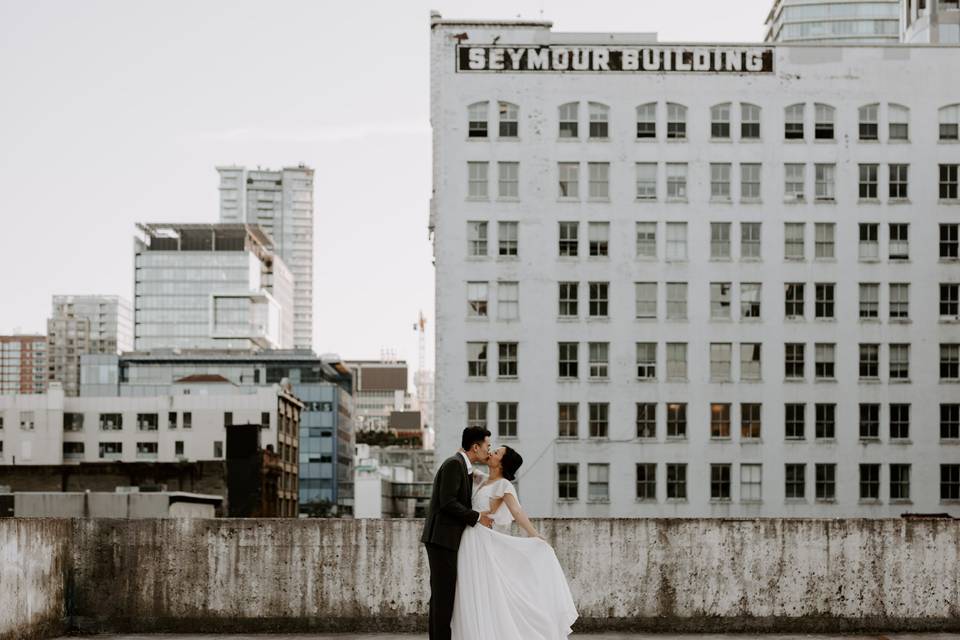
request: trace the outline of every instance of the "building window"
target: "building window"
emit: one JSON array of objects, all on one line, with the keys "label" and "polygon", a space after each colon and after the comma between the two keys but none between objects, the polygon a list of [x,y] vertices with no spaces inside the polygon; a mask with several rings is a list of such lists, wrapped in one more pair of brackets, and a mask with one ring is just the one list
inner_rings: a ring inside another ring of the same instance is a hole
[{"label": "building window", "polygon": [[805,283],[787,283],[784,285],[785,295],[785,318],[795,320],[802,320],[805,316],[804,302],[805,302]]},{"label": "building window", "polygon": [[638,379],[647,380],[656,380],[656,351],[657,343],[636,343],[636,359],[637,375]]},{"label": "building window", "polygon": [[803,379],[805,374],[804,359],[805,343],[785,343],[785,377],[789,380],[796,380]]},{"label": "building window", "polygon": [[[122,414],[116,413],[104,413],[99,415],[99,426],[101,431],[117,431],[122,430]],[[31,421],[31,430],[32,428],[32,419]]]},{"label": "building window", "polygon": [[815,438],[819,440],[831,440],[835,439],[836,425],[836,404],[817,403],[815,406]]},{"label": "building window", "polygon": [[940,439],[945,440],[955,440],[960,439],[960,404],[954,403],[946,404],[941,402],[940,407]]},{"label": "building window", "polygon": [[639,282],[635,284],[635,295],[636,299],[635,310],[635,317],[639,319],[655,319],[657,316],[657,282]]},{"label": "building window", "polygon": [[939,224],[939,258],[942,260],[957,260],[960,255],[960,224],[953,223],[951,224]]},{"label": "building window", "polygon": [[741,139],[759,139],[761,130],[760,127],[760,117],[761,111],[759,106],[745,103],[741,103]]},{"label": "building window", "polygon": [[711,138],[716,139],[730,139],[730,102],[713,106],[710,111],[711,115]]},{"label": "building window", "polygon": [[685,200],[687,197],[687,173],[688,167],[687,163],[666,163],[667,194],[667,198],[671,200]]},{"label": "building window", "polygon": [[909,379],[909,360],[910,344],[891,344],[889,347],[889,377],[891,381],[896,380],[905,381]]},{"label": "building window", "polygon": [[652,201],[657,199],[657,163],[636,163],[636,200],[648,200]]},{"label": "building window", "polygon": [[683,381],[687,379],[687,343],[667,343],[666,347],[667,359],[667,379],[670,381]]},{"label": "building window", "polygon": [[559,257],[576,257],[578,254],[578,236],[579,222],[559,222]]},{"label": "building window", "polygon": [[656,139],[656,103],[649,103],[641,105],[636,108],[637,130],[636,135],[638,139]]},{"label": "building window", "polygon": [[895,200],[903,200],[908,198],[908,173],[909,165],[903,164],[891,164],[889,167],[889,198]]},{"label": "building window", "polygon": [[761,436],[761,404],[757,403],[741,403],[740,407],[741,411],[741,439],[748,440],[758,440]]},{"label": "building window", "polygon": [[518,375],[518,343],[514,342],[500,342],[498,345],[498,376],[502,378],[516,378]]},{"label": "building window", "polygon": [[609,286],[609,282],[589,282],[589,316],[595,318],[604,318],[608,317],[608,311],[609,299],[608,294]]},{"label": "building window", "polygon": [[609,502],[609,464],[596,464],[592,463],[588,465],[588,501],[595,502]]},{"label": "building window", "polygon": [[569,438],[574,439],[578,437],[578,409],[579,405],[576,403],[558,403],[558,436],[561,438]]},{"label": "building window", "polygon": [[941,164],[939,167],[939,198],[943,200],[958,200],[958,169],[960,169],[960,165],[956,164]]},{"label": "building window", "polygon": [[99,459],[112,459],[119,460],[122,456],[122,442],[99,442]]},{"label": "building window", "polygon": [[940,344],[940,377],[941,381],[956,381],[960,380],[960,344]]},{"label": "building window", "polygon": [[474,162],[472,161],[468,163],[468,197],[472,199],[484,199],[488,198],[488,174],[489,162]]},{"label": "building window", "polygon": [[479,318],[486,318],[488,314],[488,283],[484,282],[467,282],[467,303],[468,301],[467,313],[468,317]]},{"label": "building window", "polygon": [[860,501],[879,501],[880,473],[880,464],[859,464],[860,473],[859,494]]},{"label": "building window", "polygon": [[[79,432],[83,430],[84,414],[80,413],[63,412],[63,430],[66,432]],[[174,412],[174,429],[175,427],[175,418],[176,414]],[[0,425],[0,429],[2,429],[2,425]]]},{"label": "building window", "polygon": [[501,402],[497,404],[498,408],[498,436],[505,438],[516,438],[518,431],[517,425],[518,419],[518,403],[514,402]]},{"label": "building window", "polygon": [[741,243],[740,247],[741,255],[741,259],[748,260],[757,260],[761,259],[761,223],[747,222],[740,223],[741,237]]},{"label": "building window", "polygon": [[157,431],[159,423],[159,415],[155,413],[151,413],[147,414],[137,414],[137,425],[138,431]]},{"label": "building window", "polygon": [[588,342],[589,362],[589,377],[595,379],[604,379],[608,377],[609,357],[609,343],[605,342]]},{"label": "building window", "polygon": [[667,403],[667,439],[685,439],[687,431],[686,403]]},{"label": "building window", "polygon": [[657,247],[656,230],[657,226],[655,222],[638,222],[636,225],[636,254],[638,258],[657,258]]},{"label": "building window", "polygon": [[467,221],[468,233],[468,256],[477,257],[483,257],[487,256],[488,223],[484,221]]},{"label": "building window", "polygon": [[909,259],[909,224],[901,223],[890,223],[889,228],[890,235],[889,242],[889,258],[892,260],[905,260]]},{"label": "building window", "polygon": [[636,466],[636,499],[640,501],[655,502],[657,498],[656,493],[656,464],[650,463],[638,463]]},{"label": "building window", "polygon": [[710,464],[711,477],[711,483],[710,488],[712,501],[730,501],[730,476],[731,464]]},{"label": "building window", "polygon": [[894,141],[907,141],[909,138],[909,109],[905,106],[890,104],[888,107],[889,133],[889,140]]},{"label": "building window", "polygon": [[862,440],[875,440],[879,439],[880,418],[880,405],[875,403],[859,403],[859,438]]},{"label": "building window", "polygon": [[711,403],[711,439],[730,439],[731,411],[731,405],[728,403]]},{"label": "building window", "polygon": [[741,343],[740,348],[740,374],[741,380],[748,381],[756,381],[761,379],[762,372],[761,363],[761,343]]},{"label": "building window", "polygon": [[795,163],[789,163],[784,165],[785,169],[785,184],[784,191],[786,201],[803,201],[805,190],[805,164]]},{"label": "building window", "polygon": [[724,282],[720,283],[715,282],[710,284],[710,291],[711,319],[731,319],[731,283]]},{"label": "building window", "polygon": [[889,418],[890,440],[908,440],[910,427],[910,404],[899,404],[893,403],[889,405]]},{"label": "building window", "polygon": [[815,317],[818,319],[831,319],[835,318],[835,311],[836,297],[835,290],[836,288],[834,283],[815,283]]},{"label": "building window", "polygon": [[835,201],[835,180],[836,164],[815,164],[815,198],[819,201]]},{"label": "building window", "polygon": [[499,137],[504,138],[518,138],[519,107],[514,104],[506,102],[498,102],[499,118]]},{"label": "building window", "polygon": [[819,380],[831,380],[835,379],[835,344],[825,343],[817,343],[815,346],[815,377]]},{"label": "building window", "polygon": [[740,165],[741,181],[741,200],[748,201],[756,201],[760,199],[761,193],[760,189],[761,185],[761,164],[755,163],[744,163]]},{"label": "building window", "polygon": [[558,346],[559,377],[566,379],[576,379],[578,376],[578,342],[560,342]]},{"label": "building window", "polygon": [[863,320],[875,320],[879,318],[879,284],[873,283],[859,283],[859,318]]},{"label": "building window", "polygon": [[821,260],[831,260],[835,258],[835,223],[815,223],[815,258]]},{"label": "building window", "polygon": [[588,225],[588,248],[590,257],[607,257],[609,254],[609,246],[610,226],[608,222],[590,222]]},{"label": "building window", "polygon": [[174,441],[175,447],[174,455],[178,457],[184,456],[184,441],[180,440]]},{"label": "building window", "polygon": [[710,255],[711,259],[717,259],[728,260],[731,256],[731,246],[730,231],[731,223],[710,223],[711,235],[711,246]]},{"label": "building window", "polygon": [[939,314],[941,320],[960,320],[960,284],[954,283],[941,283],[939,286]]},{"label": "building window", "polygon": [[579,163],[575,162],[558,162],[559,188],[559,197],[565,199],[579,199]]},{"label": "building window", "polygon": [[835,136],[834,127],[835,113],[835,109],[830,106],[822,104],[815,104],[815,139],[822,140],[833,140]]},{"label": "building window", "polygon": [[805,440],[805,405],[801,403],[787,403],[785,406],[785,438],[788,440]]},{"label": "building window", "polygon": [[687,465],[683,463],[667,463],[666,468],[667,500],[686,500],[687,496],[686,479],[686,469]]},{"label": "building window", "polygon": [[579,105],[577,102],[565,103],[559,107],[559,138],[578,138],[578,115]]},{"label": "building window", "polygon": [[673,103],[667,103],[667,139],[671,139],[678,140],[686,138],[686,127],[687,109],[685,106]]},{"label": "building window", "polygon": [[878,178],[879,164],[859,164],[859,198],[863,200],[873,200],[878,198]]},{"label": "building window", "polygon": [[879,104],[870,104],[859,108],[859,139],[862,141],[878,141],[879,125],[878,120]]},{"label": "building window", "polygon": [[498,282],[497,286],[498,292],[498,319],[503,320],[515,320],[519,318],[519,283],[515,282]]},{"label": "building window", "polygon": [[483,342],[467,342],[467,351],[468,377],[475,378],[485,378],[487,375],[487,343]]},{"label": "building window", "polygon": [[666,257],[667,261],[687,261],[687,223],[683,222],[666,222]]},{"label": "building window", "polygon": [[488,135],[488,102],[479,102],[469,105],[468,110],[468,138],[486,138]]},{"label": "building window", "polygon": [[861,380],[879,380],[879,344],[859,344],[859,376]]},{"label": "building window", "polygon": [[192,412],[184,412],[182,418],[183,416],[183,429],[192,429]]},{"label": "building window", "polygon": [[486,429],[487,427],[487,402],[467,402],[467,427],[480,427]]},{"label": "building window", "polygon": [[636,431],[638,439],[656,439],[656,403],[636,403]]},{"label": "building window", "polygon": [[784,223],[784,254],[786,260],[805,260],[805,223]]},{"label": "building window", "polygon": [[609,118],[609,107],[603,104],[591,102],[589,105],[589,137],[592,139],[604,139],[608,138]]},{"label": "building window", "polygon": [[960,500],[960,464],[940,464],[940,497],[941,501],[955,501]]},{"label": "building window", "polygon": [[177,429],[177,412],[168,412],[168,429]]},{"label": "building window", "polygon": [[558,466],[558,498],[562,501],[574,501],[578,500],[578,469],[579,465],[576,463],[560,463]]},{"label": "building window", "polygon": [[710,378],[711,382],[727,382],[732,380],[731,371],[731,357],[732,343],[710,343]]},{"label": "building window", "polygon": [[574,318],[578,316],[578,282],[559,282],[558,289],[559,306],[558,315],[563,318]]},{"label": "building window", "polygon": [[742,502],[762,502],[762,468],[760,464],[740,464],[741,477],[740,492],[740,498]]},{"label": "building window", "polygon": [[589,178],[589,198],[592,200],[605,200],[609,199],[609,172],[610,164],[606,162],[588,162]]},{"label": "building window", "polygon": [[505,199],[515,199],[519,197],[519,162],[498,162],[498,197]]},{"label": "building window", "polygon": [[516,257],[518,254],[518,223],[513,220],[508,222],[498,222],[498,254],[502,257]]},{"label": "building window", "polygon": [[740,308],[740,314],[741,320],[759,320],[761,317],[761,299],[762,283],[741,283]]},{"label": "building window", "polygon": [[796,104],[786,107],[785,112],[785,139],[790,140],[804,140],[804,104]]},{"label": "building window", "polygon": [[805,497],[805,471],[806,465],[801,463],[789,463],[785,465],[785,498],[789,500],[803,500]]},{"label": "building window", "polygon": [[862,261],[871,261],[879,259],[879,225],[875,223],[861,223],[859,226],[859,259]]},{"label": "building window", "polygon": [[668,282],[666,288],[667,320],[685,320],[687,317],[687,283],[675,282]]},{"label": "building window", "polygon": [[960,140],[960,103],[943,107],[939,111],[939,139],[942,141],[953,141]]},{"label": "building window", "polygon": [[731,164],[727,163],[710,163],[711,179],[711,199],[722,201],[730,201],[730,188]]},{"label": "building window", "polygon": [[836,492],[836,465],[831,463],[819,463],[815,465],[815,495],[817,501],[827,502],[831,502],[835,500]]}]

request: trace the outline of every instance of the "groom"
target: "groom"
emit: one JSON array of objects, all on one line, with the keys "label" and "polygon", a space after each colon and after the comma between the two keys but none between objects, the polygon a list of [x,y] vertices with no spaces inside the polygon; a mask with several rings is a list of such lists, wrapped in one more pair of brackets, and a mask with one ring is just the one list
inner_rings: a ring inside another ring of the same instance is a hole
[{"label": "groom", "polygon": [[493,524],[487,513],[472,510],[472,478],[473,464],[486,463],[490,452],[490,431],[480,427],[468,427],[462,433],[461,448],[456,454],[443,462],[435,476],[428,513],[421,541],[426,547],[430,571],[429,640],[449,640],[451,636],[451,626],[457,577],[457,556],[461,537],[466,526],[473,526],[479,523],[488,527]]}]

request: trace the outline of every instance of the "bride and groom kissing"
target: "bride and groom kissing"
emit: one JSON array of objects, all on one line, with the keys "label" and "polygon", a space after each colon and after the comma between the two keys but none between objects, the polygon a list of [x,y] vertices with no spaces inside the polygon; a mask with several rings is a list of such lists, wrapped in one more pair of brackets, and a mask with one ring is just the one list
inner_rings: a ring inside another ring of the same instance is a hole
[{"label": "bride and groom kissing", "polygon": [[[536,531],[520,505],[513,482],[523,459],[516,451],[506,445],[491,450],[489,431],[481,427],[468,427],[463,430],[460,450],[442,463],[435,476],[429,508],[421,541],[426,547],[430,571],[429,640],[479,640],[490,637],[506,640],[566,640],[578,615],[567,582],[553,549]],[[509,533],[513,520],[526,533],[526,537],[513,537]],[[485,465],[490,474],[483,473],[476,465]]]}]

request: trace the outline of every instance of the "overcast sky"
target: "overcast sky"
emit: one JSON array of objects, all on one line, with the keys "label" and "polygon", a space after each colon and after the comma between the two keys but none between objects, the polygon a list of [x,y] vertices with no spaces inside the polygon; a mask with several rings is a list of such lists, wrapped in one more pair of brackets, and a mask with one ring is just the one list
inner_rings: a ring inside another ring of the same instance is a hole
[{"label": "overcast sky", "polygon": [[763,22],[772,0],[489,0],[481,3],[450,0],[255,1],[169,0],[158,1],[0,0],[0,332],[44,332],[53,294],[105,293],[132,298],[132,241],[134,222],[216,222],[218,214],[217,164],[238,164],[276,168],[301,162],[315,168],[315,349],[349,358],[378,358],[385,347],[416,365],[418,342],[412,326],[422,308],[432,329],[433,272],[426,226],[431,185],[428,74],[429,10],[437,9],[447,18],[543,18],[562,31],[657,31],[661,41],[756,41],[763,37]]}]

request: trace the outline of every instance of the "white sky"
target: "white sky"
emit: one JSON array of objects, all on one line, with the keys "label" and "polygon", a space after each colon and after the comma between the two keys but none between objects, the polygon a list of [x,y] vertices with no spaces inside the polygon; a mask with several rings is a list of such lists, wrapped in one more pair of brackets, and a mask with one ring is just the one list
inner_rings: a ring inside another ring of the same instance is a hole
[{"label": "white sky", "polygon": [[763,22],[773,0],[489,0],[483,4],[449,0],[258,1],[0,0],[0,334],[14,331],[44,333],[53,294],[115,293],[132,300],[132,239],[134,222],[215,222],[219,216],[216,165],[233,163],[274,168],[302,162],[315,169],[315,348],[318,353],[335,352],[346,358],[378,358],[385,347],[416,366],[418,341],[412,327],[422,308],[432,329],[433,272],[426,226],[431,185],[428,75],[429,11],[436,8],[446,18],[540,18],[554,21],[555,31],[657,31],[661,41],[757,41],[763,37]]}]

